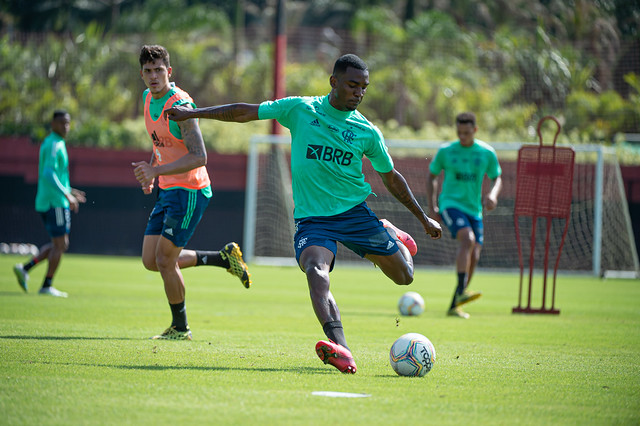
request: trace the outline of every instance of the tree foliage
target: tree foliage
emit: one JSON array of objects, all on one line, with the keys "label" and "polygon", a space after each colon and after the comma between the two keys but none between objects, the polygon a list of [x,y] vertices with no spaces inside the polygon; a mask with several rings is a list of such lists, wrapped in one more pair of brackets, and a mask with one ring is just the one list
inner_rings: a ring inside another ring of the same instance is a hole
[{"label": "tree foliage", "polygon": [[[288,28],[312,24],[346,32],[352,43],[348,47],[367,60],[371,70],[371,84],[361,110],[390,136],[447,139],[455,136],[451,124],[456,113],[471,109],[479,115],[484,140],[533,140],[532,129],[540,117],[553,113],[565,123],[565,142],[613,142],[619,132],[640,132],[640,63],[631,63],[620,79],[625,90],[617,90],[615,74],[630,52],[620,47],[636,37],[640,12],[626,1],[546,0],[429,1],[425,0],[288,1]],[[0,134],[30,134],[35,140],[44,137],[46,124],[54,108],[66,108],[73,116],[74,130],[69,134],[70,143],[107,147],[142,147],[148,144],[141,113],[143,84],[139,74],[138,54],[141,44],[161,43],[170,50],[175,82],[194,96],[199,106],[240,101],[257,103],[271,97],[273,43],[260,35],[244,40],[243,25],[250,25],[261,34],[270,34],[275,4],[274,0],[253,0],[210,2],[191,0],[50,0],[46,2],[25,2],[14,0],[1,5],[0,23],[3,35],[0,47]],[[302,46],[301,50],[317,49],[315,57],[289,61],[285,70],[289,95],[322,95],[328,93],[328,71],[320,54],[335,56],[346,46]],[[202,122],[206,142],[212,150],[226,151],[245,150],[249,134],[269,131],[266,122],[230,127],[226,123]]]}]

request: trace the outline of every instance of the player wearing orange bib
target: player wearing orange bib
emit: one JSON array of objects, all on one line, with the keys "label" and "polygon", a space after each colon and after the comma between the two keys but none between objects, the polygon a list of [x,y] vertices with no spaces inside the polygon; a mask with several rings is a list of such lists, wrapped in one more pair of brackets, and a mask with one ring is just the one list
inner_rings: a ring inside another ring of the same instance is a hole
[{"label": "player wearing orange bib", "polygon": [[179,123],[166,119],[162,110],[177,105],[196,107],[187,93],[168,81],[172,72],[169,54],[163,46],[148,46],[144,45],[140,54],[141,76],[147,88],[143,95],[145,124],[153,143],[153,154],[150,162],[133,162],[135,175],[146,195],[152,192],[156,176],[158,180],[158,199],[149,218],[143,242],[142,261],[146,269],[160,272],[172,314],[172,324],[161,334],[151,338],[156,339],[191,340],[192,336],[187,320],[185,302],[185,287],[181,269],[194,266],[206,265],[223,267],[239,278],[247,289],[251,284],[250,275],[237,242],[229,242],[221,251],[200,251],[184,249],[199,223],[212,195],[211,183],[206,169],[207,155],[197,120],[189,120]]}]

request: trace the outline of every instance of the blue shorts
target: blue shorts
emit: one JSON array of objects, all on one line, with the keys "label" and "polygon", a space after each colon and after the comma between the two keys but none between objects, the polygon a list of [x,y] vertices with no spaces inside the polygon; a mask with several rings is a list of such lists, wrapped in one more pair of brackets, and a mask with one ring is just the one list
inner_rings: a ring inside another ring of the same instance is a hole
[{"label": "blue shorts", "polygon": [[56,207],[50,209],[46,212],[41,212],[41,216],[43,220],[46,229],[50,237],[54,238],[66,235],[70,233],[71,219],[70,208]]},{"label": "blue shorts", "polygon": [[179,188],[174,188],[169,190],[159,189],[158,194],[158,199],[150,215],[147,226],[145,231],[145,235],[161,235],[173,242],[176,247],[185,247],[195,230],[202,217],[203,214],[209,203],[210,198],[206,197],[201,190],[190,190]]},{"label": "blue shorts", "polygon": [[332,216],[319,216],[296,219],[295,224],[294,247],[298,264],[303,250],[310,246],[319,246],[327,248],[334,254],[334,261],[331,265],[331,271],[334,265],[338,241],[363,258],[366,254],[383,255],[391,255],[398,251],[398,247],[394,239],[387,231],[371,209],[364,202],[343,213]]},{"label": "blue shorts", "polygon": [[448,208],[440,213],[446,225],[451,232],[452,238],[456,238],[458,230],[467,227],[471,227],[476,238],[476,242],[482,245],[483,243],[483,222],[481,218],[474,217],[454,208]]}]

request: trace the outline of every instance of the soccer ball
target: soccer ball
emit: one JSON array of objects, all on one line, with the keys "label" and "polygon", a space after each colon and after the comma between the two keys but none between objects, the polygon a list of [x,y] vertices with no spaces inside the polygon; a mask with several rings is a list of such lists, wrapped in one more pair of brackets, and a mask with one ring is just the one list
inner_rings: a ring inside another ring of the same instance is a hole
[{"label": "soccer ball", "polygon": [[405,292],[401,297],[398,302],[398,308],[400,313],[405,316],[413,316],[420,315],[424,310],[424,301],[421,295],[415,292]]},{"label": "soccer ball", "polygon": [[400,376],[421,377],[425,375],[431,370],[436,358],[436,352],[434,347],[430,340],[421,334],[415,333],[408,333],[397,339],[393,344],[390,351],[390,363],[394,371]]}]

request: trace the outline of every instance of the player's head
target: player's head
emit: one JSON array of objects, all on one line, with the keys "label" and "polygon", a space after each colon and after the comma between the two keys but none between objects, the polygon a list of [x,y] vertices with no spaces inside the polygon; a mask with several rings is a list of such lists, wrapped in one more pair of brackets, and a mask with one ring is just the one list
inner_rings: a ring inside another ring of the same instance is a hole
[{"label": "player's head", "polygon": [[166,68],[170,68],[170,57],[169,53],[165,47],[158,45],[144,45],[141,49],[139,60],[141,67],[145,64],[149,62],[154,62],[157,60],[161,60],[164,64]]},{"label": "player's head", "polygon": [[70,114],[63,110],[56,110],[53,114],[51,124],[51,129],[60,136],[64,138],[67,134],[70,128]]},{"label": "player's head", "polygon": [[344,74],[350,66],[351,67],[363,71],[368,71],[368,68],[365,62],[355,54],[346,54],[337,59],[334,65],[333,73],[334,77],[340,74]]},{"label": "player's head", "polygon": [[473,144],[475,134],[477,130],[476,121],[476,117],[474,113],[470,112],[464,112],[457,115],[456,120],[456,128],[458,137],[462,145],[468,146]]},{"label": "player's head", "polygon": [[164,96],[169,89],[169,79],[172,73],[172,69],[170,65],[170,57],[168,51],[163,46],[157,45],[144,45],[141,50],[139,60],[141,67],[141,77],[151,92],[152,96],[158,98]]},{"label": "player's head", "polygon": [[330,102],[332,106],[339,110],[346,111],[355,111],[363,98],[369,83],[369,75],[368,68],[364,61],[354,54],[347,54],[340,57],[336,62],[330,80],[331,87]]}]

